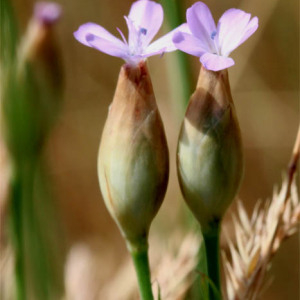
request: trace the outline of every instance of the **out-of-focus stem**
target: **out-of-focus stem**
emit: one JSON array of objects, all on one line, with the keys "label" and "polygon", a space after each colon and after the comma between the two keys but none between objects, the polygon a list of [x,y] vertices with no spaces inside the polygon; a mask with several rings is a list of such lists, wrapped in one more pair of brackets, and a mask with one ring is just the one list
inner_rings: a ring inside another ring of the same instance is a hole
[{"label": "out-of-focus stem", "polygon": [[17,35],[18,37],[16,23],[14,16],[13,10],[11,4],[9,0],[1,0],[0,3],[0,40],[1,44],[0,51],[0,63],[2,66],[9,66],[15,58],[16,53]]},{"label": "out-of-focus stem", "polygon": [[148,254],[148,249],[146,248],[142,248],[144,249],[140,249],[131,251],[131,255],[133,260],[137,276],[141,300],[154,300],[151,285],[151,278],[149,265]]},{"label": "out-of-focus stem", "polygon": [[220,232],[220,226],[222,222],[218,221],[209,230],[203,232],[203,236],[205,244],[207,261],[208,275],[211,282],[209,285],[209,300],[221,300],[221,292],[220,269],[220,246],[219,242]]},{"label": "out-of-focus stem", "polygon": [[[176,51],[174,55],[176,56],[176,64],[171,64],[169,72],[171,75],[169,76],[174,76],[174,74],[180,74],[178,80],[180,84],[181,89],[175,94],[180,95],[180,101],[182,104],[182,110],[184,110],[192,92],[192,87],[191,80],[192,76],[191,67],[188,61],[188,56],[184,53],[180,51]],[[173,29],[185,22],[185,9],[182,8],[182,0],[161,0],[162,6],[163,4],[165,14],[170,27]]]},{"label": "out-of-focus stem", "polygon": [[[188,55],[185,53],[178,50],[173,53],[167,57],[167,70],[170,84],[171,96],[173,100],[174,109],[180,119],[182,118],[186,109],[188,102],[193,90],[192,70],[188,60]],[[164,12],[170,29],[174,29],[185,22],[185,10],[183,6],[182,0],[160,0],[161,3],[164,9]],[[180,211],[180,217],[183,221],[184,226],[193,227],[198,227],[189,211],[188,212],[185,205]]]},{"label": "out-of-focus stem", "polygon": [[16,299],[19,300],[26,299],[25,280],[23,255],[24,249],[24,244],[22,232],[22,218],[23,220],[22,211],[22,201],[20,201],[21,196],[22,192],[22,187],[21,182],[22,182],[20,174],[15,174],[11,184],[11,204],[10,202],[11,217],[10,221],[14,247],[15,265],[15,277]]},{"label": "out-of-focus stem", "polygon": [[10,208],[11,214],[11,227],[15,252],[16,291],[16,298],[19,300],[27,300],[25,265],[25,236],[24,227],[26,216],[25,211],[28,204],[27,202],[31,202],[33,195],[33,187],[34,169],[35,165],[33,161],[29,159],[28,161],[22,162],[18,162],[14,167],[14,173],[11,186],[12,192]]}]

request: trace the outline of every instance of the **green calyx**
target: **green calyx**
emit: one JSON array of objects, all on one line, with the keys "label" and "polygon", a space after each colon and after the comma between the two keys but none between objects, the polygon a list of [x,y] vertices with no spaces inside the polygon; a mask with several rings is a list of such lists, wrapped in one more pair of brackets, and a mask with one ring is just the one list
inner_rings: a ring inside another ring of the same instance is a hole
[{"label": "green calyx", "polygon": [[169,162],[167,144],[161,119],[156,105],[151,83],[146,66],[143,64],[136,67],[123,66],[121,70],[115,96],[111,106],[102,136],[98,160],[98,170],[100,185],[105,204],[127,242],[134,244],[147,237],[150,225],[163,200],[168,182]]},{"label": "green calyx", "polygon": [[197,88],[190,101],[180,133],[177,152],[177,167],[180,184],[183,195],[186,202],[201,225],[203,229],[210,227],[210,223],[221,219],[227,208],[233,200],[239,187],[243,171],[243,161],[241,137],[239,126],[230,92],[227,75],[227,71],[215,72],[208,71],[202,68],[200,74]]}]

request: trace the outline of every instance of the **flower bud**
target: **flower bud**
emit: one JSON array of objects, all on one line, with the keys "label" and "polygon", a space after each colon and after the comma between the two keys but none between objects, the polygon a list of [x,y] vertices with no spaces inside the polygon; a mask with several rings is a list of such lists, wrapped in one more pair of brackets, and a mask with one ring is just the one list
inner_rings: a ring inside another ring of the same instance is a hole
[{"label": "flower bud", "polygon": [[163,200],[168,182],[169,163],[167,143],[161,118],[156,103],[150,78],[145,63],[141,62],[138,66],[124,65],[121,69],[113,101],[110,108],[102,136],[98,159],[98,170],[100,185],[106,206],[119,227],[122,234],[126,240],[130,251],[145,246],[150,225]]},{"label": "flower bud", "polygon": [[57,4],[44,2],[36,4],[34,14],[30,22],[26,32],[17,50],[17,55],[3,73],[3,87],[1,90],[1,101],[3,117],[3,128],[7,144],[10,152],[16,160],[26,159],[30,156],[33,156],[40,152],[45,141],[57,117],[62,101],[62,93],[63,85],[61,60],[56,44],[53,32],[53,26],[58,20],[60,13],[60,8]]},{"label": "flower bud", "polygon": [[35,94],[36,100],[38,100],[38,112],[41,117],[41,125],[47,127],[51,127],[56,119],[58,112],[62,102],[63,79],[61,58],[59,49],[58,49],[54,32],[54,28],[61,16],[61,6],[53,2],[39,2],[35,4],[33,17],[30,22],[25,35],[19,49],[19,59],[20,77],[22,77],[22,69],[25,69],[24,76],[28,83],[32,85],[31,92]]},{"label": "flower bud", "polygon": [[219,222],[227,208],[235,197],[242,177],[243,169],[242,147],[240,130],[230,90],[227,70],[215,72],[207,70],[202,66],[200,73],[196,90],[191,97],[181,129],[178,143],[177,156],[177,167],[180,184],[183,195],[186,202],[201,225],[203,230],[209,230],[214,223]]}]

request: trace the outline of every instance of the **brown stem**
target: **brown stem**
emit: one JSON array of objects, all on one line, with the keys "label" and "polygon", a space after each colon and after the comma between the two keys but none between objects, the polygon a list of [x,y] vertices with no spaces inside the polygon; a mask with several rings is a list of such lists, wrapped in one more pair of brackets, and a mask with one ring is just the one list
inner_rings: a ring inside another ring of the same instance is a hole
[{"label": "brown stem", "polygon": [[300,124],[298,130],[298,131],[296,139],[293,150],[292,156],[289,164],[287,174],[288,172],[288,188],[287,192],[286,199],[289,197],[290,193],[291,185],[293,181],[294,176],[296,172],[297,167],[300,153]]}]

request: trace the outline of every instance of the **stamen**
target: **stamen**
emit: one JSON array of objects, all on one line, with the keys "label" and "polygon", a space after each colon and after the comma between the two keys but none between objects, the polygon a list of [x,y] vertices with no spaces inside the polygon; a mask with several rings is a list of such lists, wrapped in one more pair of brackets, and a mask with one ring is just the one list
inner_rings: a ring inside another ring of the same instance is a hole
[{"label": "stamen", "polygon": [[118,28],[116,28],[119,33],[121,36],[125,44],[128,44],[124,35],[122,31],[117,27]]},{"label": "stamen", "polygon": [[211,35],[211,39],[214,40],[214,39],[217,34],[216,30],[215,32],[214,30]]},{"label": "stamen", "polygon": [[217,31],[213,31],[211,34],[211,38],[213,41],[213,45],[215,49],[214,54],[220,55],[219,50],[218,43],[218,39],[216,38],[215,40],[215,38],[217,35]]},{"label": "stamen", "polygon": [[140,28],[140,33],[144,35],[148,34],[147,33],[147,29],[143,28]]}]

